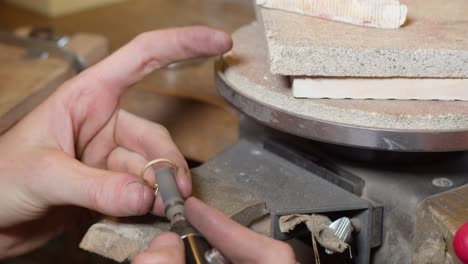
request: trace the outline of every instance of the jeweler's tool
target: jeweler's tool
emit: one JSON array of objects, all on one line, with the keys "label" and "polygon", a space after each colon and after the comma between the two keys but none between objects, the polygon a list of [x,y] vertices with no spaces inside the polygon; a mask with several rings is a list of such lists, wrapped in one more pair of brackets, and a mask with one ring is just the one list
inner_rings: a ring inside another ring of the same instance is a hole
[{"label": "jeweler's tool", "polygon": [[146,169],[158,163],[163,163],[170,164],[172,167],[165,167],[157,169],[154,174],[157,185],[156,186],[157,191],[156,196],[158,192],[164,204],[164,208],[167,219],[171,221],[170,231],[177,233],[184,242],[186,261],[187,264],[228,264],[229,262],[219,251],[211,246],[207,241],[188,221],[184,216],[184,201],[177,187],[174,176],[177,171],[177,166],[170,160],[161,159],[150,162],[142,171],[142,176]]}]

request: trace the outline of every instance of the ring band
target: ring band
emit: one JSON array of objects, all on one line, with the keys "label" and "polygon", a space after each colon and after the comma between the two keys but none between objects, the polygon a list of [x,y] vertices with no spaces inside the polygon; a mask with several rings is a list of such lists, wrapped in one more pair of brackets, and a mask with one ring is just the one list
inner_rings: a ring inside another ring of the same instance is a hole
[{"label": "ring band", "polygon": [[[178,167],[177,166],[172,160],[166,159],[155,159],[150,161],[142,168],[142,169],[140,172],[140,176],[143,180],[144,179],[144,175],[147,170],[151,167],[157,164],[163,164],[161,163],[169,164],[172,170],[174,175],[176,175]],[[156,182],[153,188],[155,189],[155,196],[157,196],[158,195],[159,187],[158,183]]]}]

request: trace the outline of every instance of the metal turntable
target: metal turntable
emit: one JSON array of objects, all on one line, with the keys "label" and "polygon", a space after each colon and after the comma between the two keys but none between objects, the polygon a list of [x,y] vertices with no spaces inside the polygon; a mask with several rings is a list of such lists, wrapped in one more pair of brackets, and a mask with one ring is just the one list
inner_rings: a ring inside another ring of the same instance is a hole
[{"label": "metal turntable", "polygon": [[235,36],[235,47],[218,66],[217,75],[220,92],[225,98],[243,112],[262,123],[284,132],[306,138],[344,145],[367,148],[408,152],[421,151],[425,152],[458,151],[468,149],[468,102],[369,100],[320,100],[294,99],[287,77],[271,75],[269,71],[267,48],[260,25],[255,24],[241,29]]}]

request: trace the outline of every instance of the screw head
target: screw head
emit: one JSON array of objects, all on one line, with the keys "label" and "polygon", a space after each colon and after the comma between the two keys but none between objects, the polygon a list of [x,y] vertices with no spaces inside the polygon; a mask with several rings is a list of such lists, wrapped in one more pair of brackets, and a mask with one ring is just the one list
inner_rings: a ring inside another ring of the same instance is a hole
[{"label": "screw head", "polygon": [[453,186],[453,181],[447,178],[443,177],[439,178],[437,178],[433,179],[432,184],[435,186],[443,188],[448,188]]}]

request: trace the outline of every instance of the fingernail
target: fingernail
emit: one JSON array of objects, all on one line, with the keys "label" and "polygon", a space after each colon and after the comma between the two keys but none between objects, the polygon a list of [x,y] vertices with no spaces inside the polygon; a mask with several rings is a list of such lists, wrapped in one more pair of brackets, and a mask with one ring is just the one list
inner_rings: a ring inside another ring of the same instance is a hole
[{"label": "fingernail", "polygon": [[215,33],[214,40],[216,44],[216,45],[220,52],[225,52],[232,48],[232,41],[230,36],[224,32],[220,31]]},{"label": "fingernail", "polygon": [[148,212],[152,200],[150,187],[149,189],[143,181],[136,181],[128,184],[125,189],[125,195],[123,196],[126,200],[124,203],[129,214],[134,215],[140,215],[144,214]]},{"label": "fingernail", "polygon": [[184,168],[178,168],[176,176],[176,180],[178,184],[180,192],[184,198],[189,196],[191,193],[191,189],[192,183],[191,178],[187,172],[188,171]]},{"label": "fingernail", "polygon": [[189,183],[191,183],[191,177],[189,176],[190,171],[184,167],[179,167],[177,170],[177,171],[176,177],[179,178],[183,178]]}]

